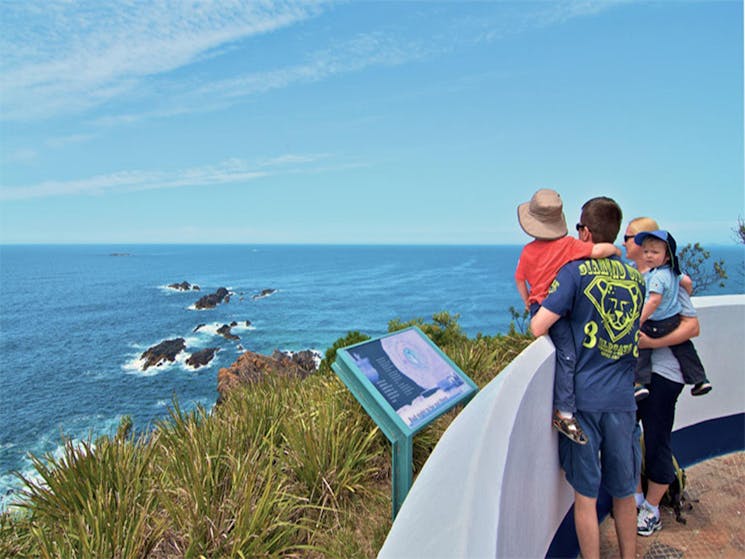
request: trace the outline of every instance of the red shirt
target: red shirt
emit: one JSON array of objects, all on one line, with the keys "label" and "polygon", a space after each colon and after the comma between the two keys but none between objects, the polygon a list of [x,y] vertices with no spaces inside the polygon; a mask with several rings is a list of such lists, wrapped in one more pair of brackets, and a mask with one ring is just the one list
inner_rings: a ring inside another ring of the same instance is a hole
[{"label": "red shirt", "polygon": [[527,244],[523,249],[518,262],[515,274],[516,281],[527,281],[530,287],[529,298],[529,304],[536,303],[540,304],[547,295],[549,288],[560,268],[565,264],[573,260],[590,258],[594,243],[580,241],[574,237],[566,236],[555,240],[535,240]]}]

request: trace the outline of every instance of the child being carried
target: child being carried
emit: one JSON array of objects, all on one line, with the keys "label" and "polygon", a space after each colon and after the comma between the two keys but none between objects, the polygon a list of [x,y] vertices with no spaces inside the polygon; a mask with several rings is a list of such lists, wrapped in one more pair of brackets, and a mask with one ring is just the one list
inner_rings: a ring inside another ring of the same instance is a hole
[{"label": "child being carried", "polygon": [[[523,230],[534,239],[523,248],[515,272],[516,285],[526,308],[530,310],[531,316],[537,312],[560,268],[572,260],[591,258],[603,258],[621,254],[620,250],[611,243],[590,243],[568,236],[562,201],[558,193],[549,189],[539,189],[529,201],[518,206],[518,221]],[[568,320],[562,317],[548,331],[556,350],[556,364],[555,369],[552,426],[577,444],[586,444],[589,440],[574,416],[576,410],[574,386],[576,355],[574,338]],[[577,224],[578,230],[585,225]]]},{"label": "child being carried", "polygon": [[[649,231],[636,234],[633,242],[642,247],[644,262],[649,268],[644,274],[646,285],[646,298],[641,316],[641,331],[650,337],[657,338],[664,336],[676,329],[680,322],[680,304],[678,300],[681,273],[676,252],[676,243],[672,235],[666,230]],[[703,366],[692,342],[688,340],[669,347],[679,363],[685,383],[692,384],[691,394],[695,396],[704,395],[713,388],[706,376]],[[651,349],[639,350],[635,379],[635,394],[637,401],[645,398],[650,393],[646,387],[651,381]]]}]

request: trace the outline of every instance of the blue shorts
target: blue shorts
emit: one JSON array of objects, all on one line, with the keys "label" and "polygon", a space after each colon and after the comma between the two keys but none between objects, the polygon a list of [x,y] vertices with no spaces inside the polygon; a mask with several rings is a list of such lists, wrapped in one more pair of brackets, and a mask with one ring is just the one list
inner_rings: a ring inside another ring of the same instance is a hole
[{"label": "blue shorts", "polygon": [[639,441],[639,428],[635,418],[635,412],[588,412],[578,411],[575,415],[580,425],[589,438],[589,442],[585,445],[576,444],[565,437],[560,437],[559,444],[560,463],[568,481],[575,491],[589,498],[597,498],[601,485],[612,497],[623,498],[634,494],[639,480],[641,465],[641,453]]}]

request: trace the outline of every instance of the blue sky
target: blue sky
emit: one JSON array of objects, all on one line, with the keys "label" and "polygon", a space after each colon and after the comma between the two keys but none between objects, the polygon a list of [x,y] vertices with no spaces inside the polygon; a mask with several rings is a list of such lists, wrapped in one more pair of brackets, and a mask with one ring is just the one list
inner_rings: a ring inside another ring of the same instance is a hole
[{"label": "blue sky", "polygon": [[739,1],[377,2],[18,2],[0,1],[0,243],[75,242],[521,244],[529,240],[517,224],[515,207],[540,187],[559,190],[571,228],[583,201],[595,195],[610,195],[622,205],[625,219],[650,214],[682,242],[734,243],[732,230],[745,211],[743,144],[743,3]]}]

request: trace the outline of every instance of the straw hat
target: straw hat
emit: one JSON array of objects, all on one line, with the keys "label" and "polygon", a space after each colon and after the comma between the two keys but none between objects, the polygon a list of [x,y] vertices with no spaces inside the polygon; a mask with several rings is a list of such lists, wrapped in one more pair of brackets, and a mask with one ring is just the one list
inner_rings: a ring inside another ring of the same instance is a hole
[{"label": "straw hat", "polygon": [[552,240],[564,237],[567,233],[567,227],[565,217],[563,213],[563,203],[558,193],[550,189],[540,189],[532,196],[531,201],[518,205],[518,221],[523,230],[529,235],[537,239],[546,240]]}]

